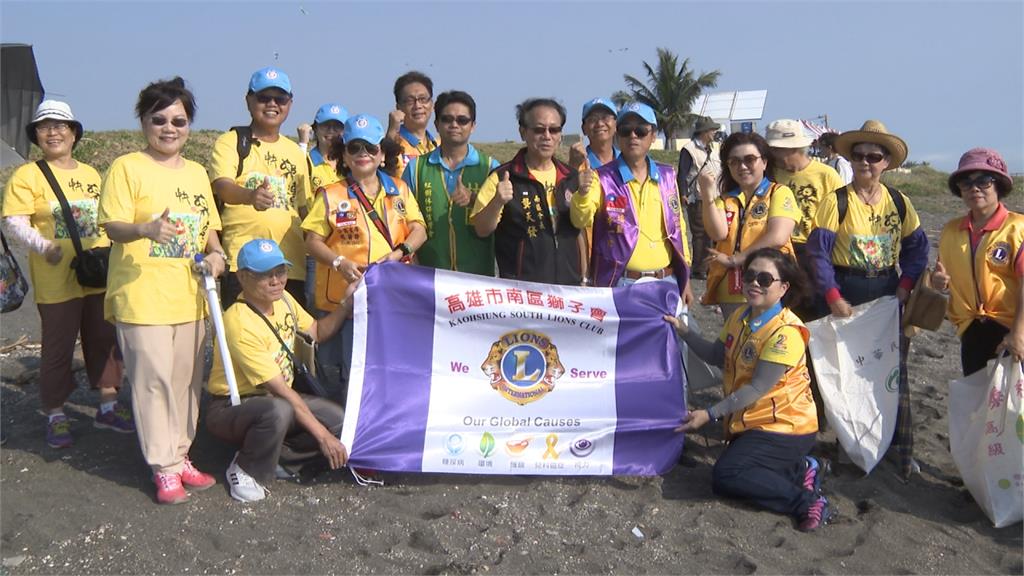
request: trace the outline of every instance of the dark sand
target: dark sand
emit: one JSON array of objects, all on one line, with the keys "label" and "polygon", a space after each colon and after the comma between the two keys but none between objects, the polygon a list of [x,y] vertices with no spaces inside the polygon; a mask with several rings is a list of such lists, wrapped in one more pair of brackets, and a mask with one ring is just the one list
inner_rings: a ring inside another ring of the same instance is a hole
[{"label": "dark sand", "polygon": [[[964,488],[948,451],[947,397],[949,380],[959,376],[958,340],[948,323],[941,331],[915,337],[910,362],[916,449],[923,473],[905,484],[897,479],[894,463],[886,459],[867,477],[851,465],[838,465],[824,485],[840,514],[834,523],[811,535],[798,532],[789,518],[716,498],[710,491],[710,469],[723,447],[718,430],[690,437],[682,463],[662,478],[547,478],[385,474],[385,487],[364,488],[354,484],[347,471],[323,473],[300,483],[276,481],[267,500],[251,506],[229,498],[222,475],[233,452],[201,431],[191,453],[198,466],[217,475],[219,485],[176,507],[159,507],[135,437],[92,428],[96,396],[85,389],[83,371],[75,373],[82,384],[69,405],[76,445],[60,452],[46,447],[35,382],[38,348],[21,347],[2,356],[2,419],[10,439],[0,452],[0,573],[261,573],[660,573],[1019,574],[1023,573],[1021,524],[996,531]],[[3,345],[24,333],[39,339],[31,302],[15,317],[4,315]],[[712,311],[698,305],[695,312],[708,335],[722,323]],[[834,435],[824,433],[817,452],[835,458]],[[932,239],[946,218],[921,214]],[[705,406],[719,395],[710,390],[690,398],[693,406]]]}]

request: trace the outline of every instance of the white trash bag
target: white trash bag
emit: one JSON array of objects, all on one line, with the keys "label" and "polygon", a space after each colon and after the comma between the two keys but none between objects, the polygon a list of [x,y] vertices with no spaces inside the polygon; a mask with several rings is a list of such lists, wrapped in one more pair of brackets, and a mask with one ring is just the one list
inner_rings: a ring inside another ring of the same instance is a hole
[{"label": "white trash bag", "polygon": [[868,474],[884,456],[890,445],[895,428],[898,409],[899,359],[899,311],[897,299],[890,295],[853,308],[853,315],[848,318],[836,318],[831,315],[807,324],[811,334],[809,349],[820,393],[824,401],[824,412],[842,447],[853,462]]},{"label": "white trash bag", "polygon": [[998,529],[1023,521],[1024,509],[1022,474],[1024,466],[1024,412],[1022,408],[1022,390],[1024,379],[1021,364],[1008,355],[998,360],[991,360],[986,368],[950,383],[949,408],[949,434],[951,453],[964,482],[974,499]]}]

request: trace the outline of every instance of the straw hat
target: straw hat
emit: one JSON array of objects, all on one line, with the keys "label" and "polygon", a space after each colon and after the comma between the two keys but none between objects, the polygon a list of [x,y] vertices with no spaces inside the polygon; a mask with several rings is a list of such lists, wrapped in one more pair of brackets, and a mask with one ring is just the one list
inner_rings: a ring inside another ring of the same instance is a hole
[{"label": "straw hat", "polygon": [[908,147],[904,140],[893,134],[889,133],[884,124],[877,120],[866,120],[860,130],[855,130],[844,132],[835,140],[834,148],[839,154],[852,162],[851,155],[852,149],[856,144],[865,143],[877,144],[887,150],[889,154],[889,164],[887,171],[897,168],[906,160],[908,153]]}]

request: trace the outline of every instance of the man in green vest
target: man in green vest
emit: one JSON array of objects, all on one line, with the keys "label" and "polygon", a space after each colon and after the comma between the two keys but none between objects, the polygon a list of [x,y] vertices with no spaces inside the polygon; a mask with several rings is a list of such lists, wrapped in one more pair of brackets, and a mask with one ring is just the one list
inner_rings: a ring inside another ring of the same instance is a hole
[{"label": "man in green vest", "polygon": [[440,146],[428,154],[411,158],[403,174],[403,178],[416,198],[425,219],[428,237],[416,255],[419,264],[436,268],[490,276],[495,276],[494,236],[478,237],[469,221],[469,214],[480,187],[490,172],[500,164],[496,160],[479,151],[468,142],[475,127],[476,111],[475,101],[468,93],[460,91],[448,91],[437,96],[435,124],[440,137]]}]

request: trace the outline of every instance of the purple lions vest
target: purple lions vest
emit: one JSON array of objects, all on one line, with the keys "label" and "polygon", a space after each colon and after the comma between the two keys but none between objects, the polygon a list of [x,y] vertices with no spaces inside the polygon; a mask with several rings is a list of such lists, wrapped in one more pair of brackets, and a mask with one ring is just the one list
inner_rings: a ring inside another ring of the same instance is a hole
[{"label": "purple lions vest", "polygon": [[[598,168],[597,173],[604,193],[603,206],[594,219],[591,268],[595,286],[610,287],[617,285],[635,248],[639,235],[637,219],[628,184],[623,182],[619,169],[619,160]],[[654,163],[659,173],[658,187],[661,194],[664,225],[672,248],[671,263],[681,293],[685,287],[689,274],[683,253],[681,230],[679,222],[680,202],[676,188],[676,178],[675,169],[667,165]]]}]

